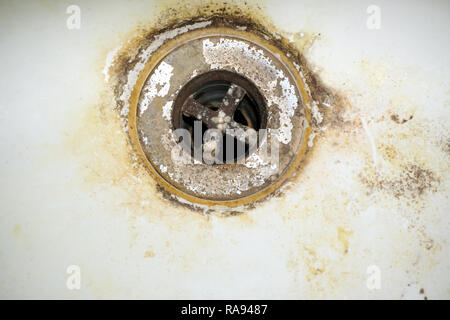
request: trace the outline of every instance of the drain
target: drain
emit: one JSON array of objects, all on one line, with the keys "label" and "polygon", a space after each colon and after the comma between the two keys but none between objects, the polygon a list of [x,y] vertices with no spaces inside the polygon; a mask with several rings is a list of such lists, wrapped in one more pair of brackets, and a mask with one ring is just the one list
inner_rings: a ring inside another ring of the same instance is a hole
[{"label": "drain", "polygon": [[[249,203],[268,195],[281,186],[300,164],[305,152],[310,131],[309,92],[297,66],[277,44],[275,40],[264,34],[254,25],[243,26],[229,19],[214,17],[209,20],[193,21],[165,30],[154,36],[154,42],[142,51],[141,57],[147,57],[136,64],[137,75],[129,73],[128,78],[136,78],[127,106],[129,133],[133,146],[161,187],[181,201],[206,205],[235,206]],[[209,152],[217,161],[206,161],[205,155]]]},{"label": "drain", "polygon": [[[175,101],[172,116],[174,129],[182,128],[189,131],[191,137],[189,147],[192,155],[201,155],[196,160],[201,161],[202,152],[194,152],[198,149],[202,149],[202,142],[206,129],[217,129],[223,134],[218,147],[219,153],[215,157],[219,163],[235,163],[241,161],[243,157],[248,156],[258,146],[250,147],[248,142],[233,135],[232,132],[239,128],[244,132],[250,129],[257,131],[266,127],[267,114],[265,101],[255,85],[249,80],[238,74],[224,70],[218,70],[205,73],[194,78],[181,89]],[[195,121],[199,122],[197,133],[200,137],[195,137]],[[194,141],[200,141],[196,146]]]}]

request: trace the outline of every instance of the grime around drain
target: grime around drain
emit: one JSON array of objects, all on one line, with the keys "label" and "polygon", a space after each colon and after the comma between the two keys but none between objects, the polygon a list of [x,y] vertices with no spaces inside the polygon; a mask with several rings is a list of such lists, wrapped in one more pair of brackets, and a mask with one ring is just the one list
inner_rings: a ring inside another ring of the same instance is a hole
[{"label": "grime around drain", "polygon": [[248,204],[270,195],[291,177],[303,160],[309,140],[312,123],[310,112],[313,99],[301,67],[302,62],[298,54],[283,47],[283,43],[274,38],[260,26],[215,16],[209,19],[190,20],[151,35],[151,41],[141,48],[134,61],[126,71],[126,81],[118,85],[119,112],[134,149],[146,167],[162,188],[179,199],[203,205],[231,207]]},{"label": "grime around drain", "polygon": [[108,80],[113,88],[118,112],[131,147],[134,166],[142,166],[157,184],[164,197],[192,208],[223,210],[227,211],[245,208],[279,193],[283,186],[298,174],[315,137],[324,127],[326,112],[319,110],[323,102],[327,106],[337,98],[325,89],[309,70],[302,55],[286,39],[250,19],[223,14],[186,19],[137,37],[125,47],[114,50],[113,65],[106,69]]}]

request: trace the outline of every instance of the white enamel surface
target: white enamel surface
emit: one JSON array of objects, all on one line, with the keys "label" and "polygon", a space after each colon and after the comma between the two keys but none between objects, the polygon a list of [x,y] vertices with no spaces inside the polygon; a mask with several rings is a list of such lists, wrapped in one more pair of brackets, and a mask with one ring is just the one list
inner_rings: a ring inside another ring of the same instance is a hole
[{"label": "white enamel surface", "polygon": [[[264,11],[280,29],[288,32],[321,33],[304,54],[325,83],[347,98],[353,107],[344,115],[357,126],[354,136],[336,135],[338,130],[323,128],[325,135],[313,139],[314,154],[299,178],[284,194],[241,216],[225,218],[204,216],[166,203],[156,193],[154,186],[122,181],[124,171],[114,171],[115,160],[120,164],[120,156],[87,146],[109,141],[110,150],[123,149],[123,134],[120,127],[108,127],[109,132],[88,132],[68,149],[64,146],[72,136],[77,136],[84,115],[98,106],[100,94],[105,88],[105,62],[112,63],[107,54],[128,40],[128,33],[158,14],[158,3],[81,1],[81,30],[68,30],[66,9],[72,2],[7,2],[0,5],[1,72],[0,133],[0,271],[0,298],[400,298],[423,299],[422,288],[429,299],[450,297],[450,265],[448,179],[448,156],[438,144],[440,140],[448,141],[449,99],[449,2],[376,1],[381,10],[381,30],[368,30],[366,26],[368,2],[354,1],[263,1]],[[436,191],[427,191],[416,206],[407,202],[413,197],[397,200],[384,188],[370,198],[357,175],[373,170],[384,177],[397,177],[397,167],[405,163],[419,164],[434,172],[439,181]],[[66,268],[77,264],[81,269],[81,290],[68,290]],[[381,270],[381,289],[368,290],[366,268],[374,264]],[[414,119],[399,126],[388,118],[393,112],[404,118],[414,113]],[[395,146],[397,163],[385,159],[387,147]],[[136,189],[143,194],[142,199],[129,194]],[[90,165],[92,169],[87,177],[85,169]]]}]

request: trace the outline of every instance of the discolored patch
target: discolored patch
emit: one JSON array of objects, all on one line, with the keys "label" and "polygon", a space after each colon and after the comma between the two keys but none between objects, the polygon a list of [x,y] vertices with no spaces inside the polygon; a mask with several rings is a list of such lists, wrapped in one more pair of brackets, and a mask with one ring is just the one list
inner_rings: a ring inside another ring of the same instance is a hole
[{"label": "discolored patch", "polygon": [[[104,212],[117,212],[128,217],[132,235],[130,250],[137,250],[138,257],[147,258],[146,264],[161,260],[173,268],[183,268],[181,273],[199,274],[199,280],[212,269],[220,269],[226,277],[237,274],[251,274],[275,270],[277,284],[284,276],[283,293],[292,292],[294,297],[333,297],[358,287],[359,296],[365,296],[365,267],[378,259],[389,262],[393,267],[384,266],[382,271],[411,269],[408,278],[423,273],[437,263],[436,254],[443,245],[442,237],[433,230],[433,218],[428,200],[442,190],[446,165],[439,157],[448,156],[448,139],[436,142],[437,133],[429,128],[435,125],[420,113],[420,105],[410,108],[410,100],[401,97],[381,111],[371,104],[357,105],[351,97],[360,93],[349,90],[343,94],[327,88],[313,72],[302,50],[320,38],[307,35],[294,42],[287,41],[289,34],[278,29],[262,11],[251,5],[224,5],[197,6],[184,2],[179,9],[169,9],[131,33],[109,61],[107,87],[98,102],[91,102],[86,113],[71,118],[71,134],[64,147],[79,160],[83,179],[82,188],[88,190],[93,198],[108,194]],[[222,211],[185,202],[158,186],[134,151],[128,139],[126,118],[120,115],[124,105],[119,99],[128,80],[127,75],[139,62],[139,57],[159,33],[217,16],[239,20],[242,27],[265,33],[299,62],[298,69],[305,78],[314,101],[310,107],[312,112],[312,133],[305,159],[292,178],[271,195],[243,207]],[[371,88],[383,89],[382,70]],[[366,120],[367,132],[363,126],[363,116]]]},{"label": "discolored patch", "polygon": [[397,123],[398,124],[403,124],[407,122],[408,121],[413,119],[413,115],[409,116],[409,118],[402,118],[401,120],[398,114],[394,114],[392,115],[391,116],[391,120]]},{"label": "discolored patch", "polygon": [[[382,176],[373,171],[371,175],[365,176],[361,175],[361,180],[371,192],[386,192],[398,199],[403,198],[409,199],[415,201],[419,200],[428,193],[432,193],[437,192],[440,180],[435,173],[414,163],[409,163],[402,166],[401,171],[395,176]],[[395,158],[395,153],[391,152],[391,156]]]}]

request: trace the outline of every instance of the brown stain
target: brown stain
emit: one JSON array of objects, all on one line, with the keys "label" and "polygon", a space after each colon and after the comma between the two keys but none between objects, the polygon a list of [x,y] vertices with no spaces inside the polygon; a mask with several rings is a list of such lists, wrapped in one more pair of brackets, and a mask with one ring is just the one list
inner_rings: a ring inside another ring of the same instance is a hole
[{"label": "brown stain", "polygon": [[424,288],[422,288],[419,290],[419,294],[425,296],[423,298],[424,300],[428,300],[428,298],[425,294],[425,292]]},{"label": "brown stain", "polygon": [[[325,267],[320,259],[314,249],[307,247],[303,246],[303,257],[307,267],[311,276],[317,276],[325,272]],[[308,281],[312,281],[312,277],[307,277]]]},{"label": "brown stain", "polygon": [[[396,163],[398,162],[397,161],[401,156],[399,151],[395,146],[388,144],[384,144],[384,143],[380,145],[379,149],[381,154],[390,161]],[[400,159],[400,162],[397,163],[400,163],[401,161]]]},{"label": "brown stain", "polygon": [[[382,167],[376,170],[371,164],[366,165],[363,171],[359,173],[359,177],[360,181],[367,190],[367,197],[391,202],[391,205],[402,211],[402,207],[407,207],[411,210],[413,214],[401,214],[408,220],[408,230],[417,236],[417,242],[419,246],[429,251],[436,252],[441,249],[441,245],[432,238],[426,228],[423,219],[422,214],[430,196],[438,192],[440,187],[441,181],[440,170],[445,170],[445,166],[440,165],[436,167],[433,162],[429,161],[419,160],[412,154],[405,153],[410,149],[403,150],[400,146],[387,143],[383,143],[377,148],[384,162]],[[422,130],[416,128],[410,132],[415,135]],[[412,134],[399,131],[406,136]]]},{"label": "brown stain", "polygon": [[347,254],[349,249],[349,238],[353,233],[353,231],[352,231],[347,228],[342,227],[338,227],[337,232],[337,237],[339,241],[340,241],[343,247],[343,250],[344,254]]},{"label": "brown stain", "polygon": [[[448,165],[434,160],[432,154],[436,154],[443,146],[443,141],[426,141],[422,139],[429,133],[433,125],[426,121],[411,121],[414,117],[413,113],[406,118],[402,118],[396,113],[392,113],[389,118],[382,118],[374,123],[384,129],[383,140],[376,144],[378,156],[381,162],[376,170],[369,161],[359,175],[359,179],[367,189],[368,193],[378,192],[390,195],[399,201],[420,210],[429,195],[438,192],[441,181],[442,172],[446,172]],[[396,100],[404,101],[405,97],[401,97]]]},{"label": "brown stain", "polygon": [[[436,174],[430,170],[422,167],[415,163],[408,163],[403,165],[401,171],[396,176],[382,176],[373,171],[370,175],[361,175],[361,180],[371,192],[375,191],[388,193],[398,199],[405,198],[414,201],[420,200],[424,195],[430,192],[436,192],[440,181]],[[369,167],[367,171],[370,171]]]},{"label": "brown stain", "polygon": [[400,119],[398,114],[392,114],[394,115],[390,115],[392,116],[390,117],[392,121],[396,122],[398,124],[403,124],[407,122],[408,121],[413,119],[413,115],[410,115],[409,118],[405,119],[404,118]]}]

